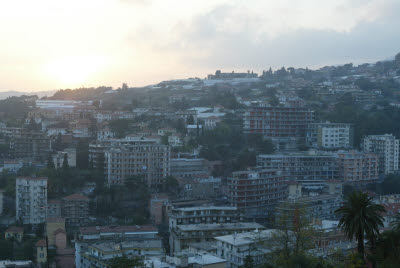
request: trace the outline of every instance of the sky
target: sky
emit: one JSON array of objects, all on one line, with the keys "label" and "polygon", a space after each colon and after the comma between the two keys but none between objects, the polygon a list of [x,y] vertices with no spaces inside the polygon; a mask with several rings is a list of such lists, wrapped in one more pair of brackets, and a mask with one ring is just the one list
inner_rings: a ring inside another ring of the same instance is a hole
[{"label": "sky", "polygon": [[392,57],[400,51],[400,0],[194,0],[20,0],[16,1],[0,1],[0,90],[34,91],[97,86],[108,86],[119,87],[124,82],[131,86],[142,86],[166,80],[193,77],[203,78],[217,69],[230,72],[252,70],[259,72],[270,67],[276,69],[285,66],[317,68],[327,65],[372,62]]}]

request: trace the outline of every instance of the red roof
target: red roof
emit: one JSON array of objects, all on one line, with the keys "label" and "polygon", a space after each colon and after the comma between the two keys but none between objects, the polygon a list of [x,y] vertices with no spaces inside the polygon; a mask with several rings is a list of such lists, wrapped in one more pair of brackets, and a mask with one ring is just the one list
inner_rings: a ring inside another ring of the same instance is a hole
[{"label": "red roof", "polygon": [[6,230],[6,232],[19,233],[24,231],[23,227],[12,226],[10,227]]},{"label": "red roof", "polygon": [[382,204],[386,210],[386,213],[384,214],[397,215],[399,212],[400,214],[400,203],[390,203],[388,204]]},{"label": "red roof", "polygon": [[42,240],[40,240],[36,243],[36,247],[45,247],[46,246],[46,242],[43,238]]},{"label": "red roof", "polygon": [[80,194],[74,194],[67,196],[62,199],[73,200],[89,200],[89,198],[87,198],[87,197]]},{"label": "red roof", "polygon": [[142,225],[140,226],[136,225],[134,226],[97,226],[81,227],[80,230],[80,234],[89,234],[110,233],[114,233],[133,232],[155,232],[159,230],[154,226],[152,225]]},{"label": "red roof", "polygon": [[65,230],[64,230],[60,228],[59,228],[52,233],[55,235],[56,235],[60,233],[62,233],[66,234]]}]

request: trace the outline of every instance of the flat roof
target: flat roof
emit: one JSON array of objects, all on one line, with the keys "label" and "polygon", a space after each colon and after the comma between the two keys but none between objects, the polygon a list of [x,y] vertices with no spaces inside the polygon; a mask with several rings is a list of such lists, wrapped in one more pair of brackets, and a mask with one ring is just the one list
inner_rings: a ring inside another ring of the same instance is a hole
[{"label": "flat roof", "polygon": [[184,231],[190,231],[211,230],[221,230],[225,229],[228,230],[249,229],[264,229],[264,226],[254,222],[247,222],[243,223],[227,223],[219,224],[221,223],[211,224],[195,224],[179,225],[178,224],[176,228],[181,230]]},{"label": "flat roof", "polygon": [[240,233],[223,236],[215,237],[214,239],[230,244],[234,246],[240,246],[254,243],[256,241],[260,240],[265,240],[271,238],[274,233],[278,232],[278,230],[274,229],[267,229],[269,230],[255,231],[243,233]]},{"label": "flat roof", "polygon": [[237,209],[236,207],[228,206],[198,206],[196,207],[191,207],[175,208],[172,210],[176,210],[184,212],[196,211],[211,210],[227,210],[236,211]]}]

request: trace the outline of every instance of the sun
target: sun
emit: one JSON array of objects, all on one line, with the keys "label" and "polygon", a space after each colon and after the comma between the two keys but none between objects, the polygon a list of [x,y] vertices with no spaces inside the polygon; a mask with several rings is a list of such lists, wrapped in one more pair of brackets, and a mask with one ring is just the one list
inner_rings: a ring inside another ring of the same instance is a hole
[{"label": "sun", "polygon": [[101,58],[97,57],[74,56],[72,57],[67,57],[56,59],[50,62],[46,66],[46,74],[50,80],[56,81],[58,83],[62,85],[62,87],[78,87],[89,83],[89,84],[93,83],[93,76],[101,69],[104,64],[104,62]]}]

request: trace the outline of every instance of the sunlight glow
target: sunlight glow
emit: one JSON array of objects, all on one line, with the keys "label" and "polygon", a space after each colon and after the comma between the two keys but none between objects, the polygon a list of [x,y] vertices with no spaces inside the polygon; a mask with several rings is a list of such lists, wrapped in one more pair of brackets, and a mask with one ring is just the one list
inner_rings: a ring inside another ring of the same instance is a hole
[{"label": "sunlight glow", "polygon": [[45,70],[46,74],[50,80],[54,80],[55,82],[60,84],[66,87],[77,87],[82,86],[90,82],[93,78],[105,65],[105,61],[100,57],[86,57],[75,56],[71,57],[66,57],[58,59],[51,61],[46,65]]}]

